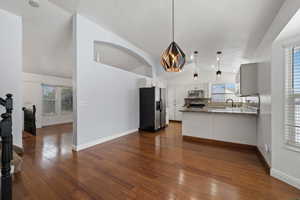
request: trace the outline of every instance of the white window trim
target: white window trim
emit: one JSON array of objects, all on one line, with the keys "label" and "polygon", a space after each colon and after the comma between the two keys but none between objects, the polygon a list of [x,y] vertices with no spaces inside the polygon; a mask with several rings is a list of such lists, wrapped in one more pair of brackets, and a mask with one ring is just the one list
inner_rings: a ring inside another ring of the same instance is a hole
[{"label": "white window trim", "polygon": [[[287,133],[286,131],[287,121],[286,123],[287,112],[286,108],[287,104],[287,99],[289,98],[293,98],[300,97],[300,94],[294,94],[293,97],[288,97],[287,94],[287,82],[289,74],[288,73],[290,72],[289,69],[290,66],[287,65],[288,62],[292,62],[291,60],[287,61],[287,59],[291,59],[291,57],[287,58],[286,51],[293,48],[299,48],[300,44],[300,42],[295,42],[294,45],[290,44],[282,46],[284,50],[283,52],[284,56],[284,101],[283,108],[284,112],[283,123],[283,148],[284,148],[288,150],[296,152],[300,152],[300,145],[296,145],[289,143],[289,142],[286,138]],[[291,81],[293,81],[292,77],[291,76]],[[290,82],[289,84],[291,84]]]},{"label": "white window trim", "polygon": [[[56,95],[55,100],[56,104],[55,105],[55,112],[53,113],[46,113],[42,112],[42,116],[47,117],[55,116],[59,116],[72,115],[73,113],[73,111],[62,111],[61,108],[61,93],[62,89],[68,88],[66,89],[72,89],[72,87],[70,86],[62,86],[46,84],[42,84],[42,89],[43,91],[43,86],[55,87],[56,89]],[[42,96],[42,109],[44,105],[43,93]]]},{"label": "white window trim", "polygon": [[291,151],[298,152],[300,153],[300,148],[296,147],[292,145],[286,144],[285,142],[284,147],[284,148]]}]

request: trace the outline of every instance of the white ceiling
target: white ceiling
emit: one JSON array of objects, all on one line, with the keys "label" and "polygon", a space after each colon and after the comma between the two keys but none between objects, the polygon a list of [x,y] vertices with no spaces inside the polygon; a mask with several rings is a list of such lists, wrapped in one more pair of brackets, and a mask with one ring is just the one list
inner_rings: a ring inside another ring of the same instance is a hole
[{"label": "white ceiling", "polygon": [[[127,71],[130,71],[141,72],[138,74],[148,76],[152,76],[152,69],[150,65],[138,55],[137,55],[130,51],[124,48],[109,44],[101,42],[95,42],[94,47],[95,54],[95,58],[99,57],[98,58],[100,63],[101,63],[119,68],[120,68]],[[144,70],[139,70],[139,68],[146,69]]]},{"label": "white ceiling", "polygon": [[[232,71],[239,67],[240,63],[247,62],[247,58],[251,58],[253,54],[284,1],[285,0],[179,0],[175,0],[175,7],[176,11],[175,18],[175,39],[185,52],[189,55],[195,50],[199,51],[200,61],[201,67],[206,69],[211,70],[211,65],[215,64],[215,54],[217,50],[222,50],[224,54],[223,67],[224,71]],[[152,0],[132,0],[128,1],[120,0],[50,0],[58,5],[72,12],[76,11],[135,44],[139,47],[153,56],[158,61],[161,53],[170,44],[171,28],[171,0],[164,1]]]},{"label": "white ceiling", "polygon": [[23,71],[33,73],[63,77],[72,77],[72,68],[73,64],[72,53],[72,14],[46,0],[40,0],[40,8],[34,8],[28,5],[27,0],[0,0],[0,8],[7,10],[23,17]]},{"label": "white ceiling", "polygon": [[[67,77],[71,77],[72,67],[72,38],[71,15],[76,12],[86,17],[126,39],[150,54],[158,61],[163,50],[169,45],[171,37],[171,0],[164,1],[154,0],[65,0],[41,0],[41,6],[37,9],[28,6],[27,0],[0,0],[0,7],[18,14],[24,16],[24,71]],[[215,54],[217,50],[223,50],[224,57],[221,70],[231,72],[253,55],[256,49],[284,1],[283,0],[175,0],[176,5],[175,28],[175,39],[188,56],[195,50],[199,50],[200,68],[212,70],[211,65],[215,64]]]},{"label": "white ceiling", "polygon": [[285,40],[285,39],[294,37],[300,34],[300,30],[299,26],[300,22],[300,8],[296,13],[291,19],[287,25],[286,25],[277,38],[277,40]]}]

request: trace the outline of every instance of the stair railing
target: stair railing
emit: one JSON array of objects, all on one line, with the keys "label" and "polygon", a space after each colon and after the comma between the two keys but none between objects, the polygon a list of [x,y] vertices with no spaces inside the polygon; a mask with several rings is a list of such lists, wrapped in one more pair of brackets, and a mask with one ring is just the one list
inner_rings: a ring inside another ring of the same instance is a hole
[{"label": "stair railing", "polygon": [[6,112],[1,115],[2,120],[0,122],[0,132],[2,147],[2,158],[1,163],[2,161],[1,178],[1,200],[11,200],[12,198],[12,183],[11,166],[11,162],[13,158],[13,148],[12,123],[12,119],[13,101],[12,96],[11,94],[7,94],[5,99],[0,98],[0,105],[1,105],[6,108]]}]

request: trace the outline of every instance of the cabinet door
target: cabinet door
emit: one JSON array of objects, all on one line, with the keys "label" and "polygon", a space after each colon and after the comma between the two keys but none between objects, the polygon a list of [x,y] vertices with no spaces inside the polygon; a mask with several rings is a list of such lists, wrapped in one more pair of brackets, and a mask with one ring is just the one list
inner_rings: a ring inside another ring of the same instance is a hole
[{"label": "cabinet door", "polygon": [[184,86],[179,86],[181,87],[176,87],[176,106],[182,106],[180,107],[184,106],[184,98],[188,97],[187,96],[186,90]]},{"label": "cabinet door", "polygon": [[245,96],[248,95],[254,95],[258,93],[257,86],[257,69],[258,67],[256,63],[251,63],[253,64],[247,64],[241,65],[240,70],[240,91],[241,95]]},{"label": "cabinet door", "polygon": [[176,101],[175,88],[168,88],[167,93],[168,98],[167,99],[168,103],[167,101],[168,110],[169,118],[171,120],[175,120],[175,111]]},{"label": "cabinet door", "polygon": [[178,121],[182,121],[182,112],[179,111],[182,109],[182,106],[176,106],[175,115],[175,120]]}]

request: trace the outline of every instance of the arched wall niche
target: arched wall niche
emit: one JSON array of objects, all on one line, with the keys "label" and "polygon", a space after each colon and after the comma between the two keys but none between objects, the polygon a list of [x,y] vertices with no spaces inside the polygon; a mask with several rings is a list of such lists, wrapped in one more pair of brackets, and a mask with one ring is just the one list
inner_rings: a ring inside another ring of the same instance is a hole
[{"label": "arched wall niche", "polygon": [[94,41],[94,61],[103,64],[118,68],[124,70],[141,75],[149,77],[153,77],[153,66],[145,57],[141,55],[136,51],[123,45],[106,41],[100,41],[96,40],[98,41]]}]

